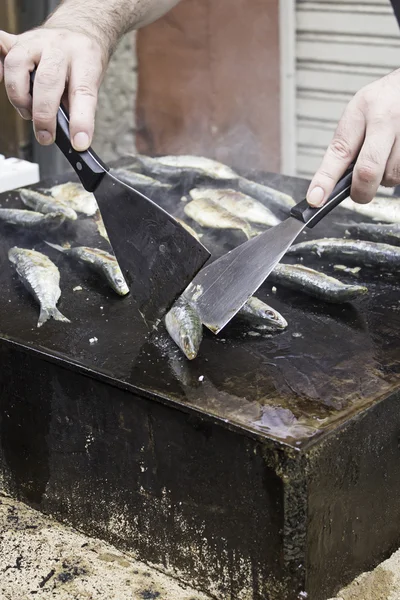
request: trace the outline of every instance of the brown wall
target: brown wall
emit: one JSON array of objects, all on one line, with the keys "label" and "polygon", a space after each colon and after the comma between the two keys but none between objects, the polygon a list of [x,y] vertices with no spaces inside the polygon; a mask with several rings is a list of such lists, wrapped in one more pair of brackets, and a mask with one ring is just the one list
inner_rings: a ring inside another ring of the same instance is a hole
[{"label": "brown wall", "polygon": [[279,0],[184,0],[164,18],[139,32],[138,39],[139,82],[137,109],[138,123],[138,151],[151,154],[194,153],[216,158],[235,165],[278,171],[280,166],[280,113],[279,90],[280,70],[279,47]]}]

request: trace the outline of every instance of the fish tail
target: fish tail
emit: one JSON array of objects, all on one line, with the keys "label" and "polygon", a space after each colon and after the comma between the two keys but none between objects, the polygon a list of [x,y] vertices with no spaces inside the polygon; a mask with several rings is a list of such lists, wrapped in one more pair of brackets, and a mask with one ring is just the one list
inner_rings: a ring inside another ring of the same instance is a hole
[{"label": "fish tail", "polygon": [[61,252],[63,252],[66,250],[62,246],[45,241],[46,244],[54,249],[55,249]]},{"label": "fish tail", "polygon": [[40,327],[51,318],[56,319],[54,320],[70,323],[71,321],[66,317],[55,307],[51,307],[47,308],[41,307],[40,314],[38,322],[37,327]]}]

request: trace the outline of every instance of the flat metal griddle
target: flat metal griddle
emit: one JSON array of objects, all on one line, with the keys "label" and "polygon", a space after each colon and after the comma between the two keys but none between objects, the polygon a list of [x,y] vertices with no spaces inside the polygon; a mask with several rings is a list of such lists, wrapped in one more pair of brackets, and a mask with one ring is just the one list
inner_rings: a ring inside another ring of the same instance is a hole
[{"label": "flat metal griddle", "polygon": [[[357,282],[369,286],[369,296],[349,305],[330,305],[301,294],[279,288],[274,295],[267,281],[256,295],[279,310],[289,322],[288,330],[278,335],[261,334],[235,319],[217,338],[206,330],[198,358],[193,363],[186,360],[160,325],[158,331],[150,332],[135,304],[133,295],[121,299],[85,267],[52,250],[37,236],[1,224],[0,255],[2,267],[0,299],[0,339],[44,354],[49,360],[60,361],[68,368],[82,369],[92,376],[188,410],[195,410],[222,421],[229,427],[245,429],[252,435],[271,438],[296,447],[303,446],[400,387],[400,297],[397,276],[363,268],[357,278],[335,271],[327,263],[316,258],[303,262],[308,266],[321,269],[345,282]],[[37,329],[38,306],[21,284],[7,257],[8,249],[14,245],[32,248],[47,254],[60,268],[62,293],[59,309],[73,322],[69,325],[52,321]],[[68,225],[63,234],[53,233],[47,240],[108,249],[108,244],[99,234],[92,217]],[[204,229],[185,218],[202,236],[202,241],[215,258],[245,240],[241,233]],[[345,230],[334,223],[367,220],[339,207],[314,229],[301,236],[305,239],[342,236]],[[305,196],[307,181],[271,174],[252,174],[259,181],[290,194],[298,201]],[[184,219],[184,203],[180,198],[191,189],[191,181],[183,181],[181,186],[164,195],[154,194],[154,199],[173,215]],[[0,195],[1,207],[24,208],[16,192]],[[42,188],[75,179],[73,174],[32,187]],[[72,291],[82,285],[83,291]],[[118,164],[126,164],[130,159],[125,159]]]}]

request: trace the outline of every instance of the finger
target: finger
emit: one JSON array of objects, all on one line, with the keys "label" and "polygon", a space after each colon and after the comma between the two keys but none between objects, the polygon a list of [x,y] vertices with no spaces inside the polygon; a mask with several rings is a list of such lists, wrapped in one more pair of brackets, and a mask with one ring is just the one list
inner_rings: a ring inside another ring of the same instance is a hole
[{"label": "finger", "polygon": [[83,63],[81,61],[72,63],[68,92],[69,96],[70,118],[70,132],[73,147],[79,151],[85,151],[90,145],[92,141],[94,130],[95,117],[98,95],[98,90],[101,80],[102,69],[100,64],[89,65],[87,62]]},{"label": "finger", "polygon": [[4,31],[0,30],[0,53],[4,55],[5,56],[12,47],[17,42],[18,36],[13,34],[10,34]]},{"label": "finger", "polygon": [[14,106],[18,110],[27,118],[30,118],[32,103],[32,98],[30,94],[30,73],[35,67],[36,61],[40,59],[40,52],[35,52],[33,47],[29,50],[17,41],[17,42],[8,52],[4,60],[4,78],[6,90],[10,101]]},{"label": "finger", "polygon": [[397,137],[393,146],[388,160],[386,166],[382,182],[383,186],[392,187],[396,186],[400,184],[400,141]]},{"label": "finger", "polygon": [[37,69],[34,83],[32,112],[35,134],[39,143],[43,145],[48,145],[54,142],[56,133],[56,119],[62,95],[65,88],[68,66],[68,59],[64,52],[54,47],[50,47],[44,51]]},{"label": "finger", "polygon": [[362,144],[365,136],[366,123],[364,115],[358,107],[356,100],[352,100],[346,109],[339,123],[333,138],[325,154],[320,167],[312,180],[307,193],[307,199],[310,205],[315,206],[322,206],[332,192],[337,182],[357,155]]},{"label": "finger", "polygon": [[351,191],[351,199],[358,203],[368,203],[373,199],[383,178],[387,162],[392,150],[395,140],[395,135],[390,123],[385,124],[384,120],[371,118],[368,124],[364,143],[358,157],[354,170]]},{"label": "finger", "polygon": [[17,36],[7,33],[3,31],[0,31],[0,83],[2,82],[4,75],[4,67],[3,63],[6,56],[11,48],[15,43],[17,39]]}]

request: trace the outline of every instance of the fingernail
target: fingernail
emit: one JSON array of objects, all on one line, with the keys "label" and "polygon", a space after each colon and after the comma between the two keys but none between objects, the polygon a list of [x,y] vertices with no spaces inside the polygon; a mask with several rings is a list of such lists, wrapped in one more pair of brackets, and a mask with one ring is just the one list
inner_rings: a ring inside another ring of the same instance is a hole
[{"label": "fingernail", "polygon": [[36,131],[36,137],[39,143],[46,146],[52,144],[53,142],[53,138],[51,134],[47,131],[46,130]]},{"label": "fingernail", "polygon": [[75,135],[73,142],[74,149],[81,152],[87,150],[89,146],[89,138],[87,134],[83,132],[80,132]]},{"label": "fingernail", "polygon": [[309,204],[315,207],[319,207],[323,204],[324,196],[324,190],[320,187],[316,187],[312,189],[312,190],[308,195],[307,199]]},{"label": "fingernail", "polygon": [[21,117],[26,120],[31,120],[31,114],[28,110],[24,109],[19,109],[18,111]]}]

